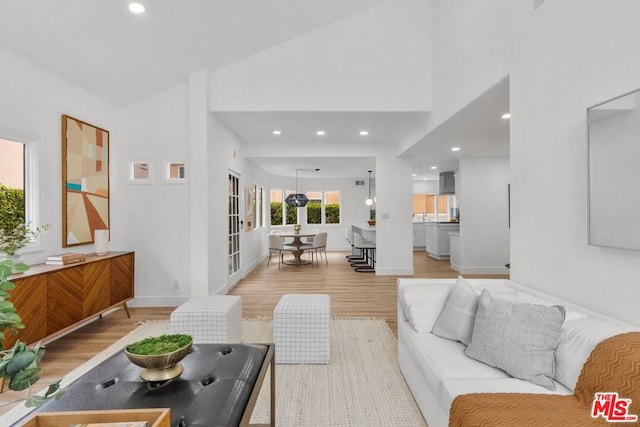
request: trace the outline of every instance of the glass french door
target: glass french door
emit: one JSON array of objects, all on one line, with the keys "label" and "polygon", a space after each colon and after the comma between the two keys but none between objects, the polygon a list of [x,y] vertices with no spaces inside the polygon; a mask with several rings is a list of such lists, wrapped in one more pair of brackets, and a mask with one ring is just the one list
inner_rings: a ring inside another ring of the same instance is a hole
[{"label": "glass french door", "polygon": [[228,173],[228,205],[229,209],[228,214],[229,229],[228,234],[228,241],[229,245],[228,254],[228,275],[230,277],[239,271],[240,267],[240,199],[239,176],[232,172]]}]

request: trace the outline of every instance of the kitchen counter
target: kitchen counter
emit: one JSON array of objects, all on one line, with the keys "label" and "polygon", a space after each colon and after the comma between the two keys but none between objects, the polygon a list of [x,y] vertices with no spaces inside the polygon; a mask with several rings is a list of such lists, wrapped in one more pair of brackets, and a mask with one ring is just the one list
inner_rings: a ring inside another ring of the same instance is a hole
[{"label": "kitchen counter", "polygon": [[430,257],[440,260],[449,259],[450,255],[450,233],[459,233],[460,226],[459,222],[425,222],[425,235],[426,251]]}]

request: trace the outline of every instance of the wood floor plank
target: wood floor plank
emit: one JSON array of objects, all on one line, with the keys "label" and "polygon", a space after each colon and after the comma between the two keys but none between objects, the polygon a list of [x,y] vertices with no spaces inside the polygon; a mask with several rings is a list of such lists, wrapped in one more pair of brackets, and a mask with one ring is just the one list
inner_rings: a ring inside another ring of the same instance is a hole
[{"label": "wood floor plank", "polygon": [[[364,316],[385,318],[392,330],[396,333],[396,281],[398,276],[379,276],[369,273],[356,273],[345,259],[346,252],[327,252],[329,265],[321,263],[317,268],[315,264],[300,266],[282,265],[279,270],[276,262],[267,267],[266,259],[234,287],[229,294],[242,296],[243,316],[251,318],[260,317],[272,317],[273,310],[282,295],[289,293],[322,293],[331,295],[331,312],[334,317]],[[43,360],[43,379],[35,387],[36,391],[46,386],[45,380],[53,380],[61,377],[106,348],[112,343],[133,330],[138,322],[146,320],[168,319],[174,307],[144,308],[132,307],[130,320],[123,309],[119,309],[47,345],[47,353]],[[415,251],[414,259],[414,277],[434,278],[457,277],[458,272],[451,270],[449,261],[439,261],[428,257],[424,251]],[[16,396],[13,392],[5,392],[0,397],[0,404],[5,403]],[[9,410],[10,406],[0,407],[0,413]],[[507,276],[467,276],[502,278]]]}]

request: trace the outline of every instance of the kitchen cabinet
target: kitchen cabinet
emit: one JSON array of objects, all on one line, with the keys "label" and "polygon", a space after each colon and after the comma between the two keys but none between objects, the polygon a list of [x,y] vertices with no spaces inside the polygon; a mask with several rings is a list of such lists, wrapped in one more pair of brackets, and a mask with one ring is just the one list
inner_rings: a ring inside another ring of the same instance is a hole
[{"label": "kitchen cabinet", "polygon": [[413,222],[413,249],[421,249],[425,248],[425,227],[426,227],[424,222]]},{"label": "kitchen cabinet", "polygon": [[450,255],[450,233],[458,233],[460,228],[459,223],[451,222],[446,223],[428,222],[427,221],[425,229],[425,249],[429,256],[438,260],[449,259]]}]

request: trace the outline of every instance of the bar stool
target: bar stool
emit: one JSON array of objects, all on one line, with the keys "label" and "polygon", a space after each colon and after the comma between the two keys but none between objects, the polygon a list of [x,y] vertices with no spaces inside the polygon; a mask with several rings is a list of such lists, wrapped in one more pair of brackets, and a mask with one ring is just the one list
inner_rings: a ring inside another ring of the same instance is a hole
[{"label": "bar stool", "polygon": [[[359,254],[346,255],[346,259],[351,263],[352,267],[354,263],[362,263],[366,261],[366,259],[361,249]],[[350,245],[351,245],[352,249],[352,254],[354,251],[354,234],[350,227],[347,230],[347,240]]]},{"label": "bar stool", "polygon": [[356,272],[375,272],[375,254],[376,246],[375,242],[367,241],[364,240],[360,234],[354,234],[354,247],[361,250],[363,254],[365,260],[361,263],[352,263],[352,267],[354,267]]}]

